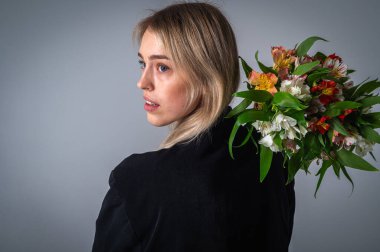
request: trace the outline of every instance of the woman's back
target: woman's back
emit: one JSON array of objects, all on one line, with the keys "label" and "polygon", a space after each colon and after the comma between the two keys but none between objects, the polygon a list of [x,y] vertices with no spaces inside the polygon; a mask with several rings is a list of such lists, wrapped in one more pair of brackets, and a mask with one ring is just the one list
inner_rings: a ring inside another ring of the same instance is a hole
[{"label": "woman's back", "polygon": [[[222,119],[211,130],[196,141],[183,145],[177,144],[171,148],[142,154],[135,154],[127,158],[116,167],[111,176],[111,188],[119,197],[121,207],[126,214],[126,221],[119,225],[121,229],[130,231],[129,235],[124,233],[126,242],[123,246],[137,249],[125,251],[276,251],[287,251],[291,235],[294,210],[294,195],[293,184],[285,186],[286,177],[280,159],[275,159],[269,174],[263,183],[259,183],[259,160],[253,143],[234,150],[235,161],[228,154],[227,142],[228,136],[233,124],[232,120]],[[93,251],[111,251],[106,249],[97,249],[105,245],[101,224],[108,222],[102,219],[100,213]],[[240,141],[246,132],[239,131]],[[107,213],[107,206],[103,205],[102,211]],[[105,218],[115,218],[111,213]]]}]

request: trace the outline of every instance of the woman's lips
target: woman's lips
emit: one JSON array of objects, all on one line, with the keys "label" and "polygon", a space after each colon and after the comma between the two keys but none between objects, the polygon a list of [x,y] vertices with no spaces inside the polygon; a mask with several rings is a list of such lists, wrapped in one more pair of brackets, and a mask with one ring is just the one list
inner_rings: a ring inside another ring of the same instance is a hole
[{"label": "woman's lips", "polygon": [[144,105],[144,109],[147,111],[152,112],[158,109],[159,106],[160,105],[150,99],[144,96],[145,103]]}]

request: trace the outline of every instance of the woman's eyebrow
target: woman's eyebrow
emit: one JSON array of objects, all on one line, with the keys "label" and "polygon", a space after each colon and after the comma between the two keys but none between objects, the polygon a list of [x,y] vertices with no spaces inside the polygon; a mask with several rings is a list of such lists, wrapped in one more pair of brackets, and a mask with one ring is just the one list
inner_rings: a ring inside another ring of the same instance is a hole
[{"label": "woman's eyebrow", "polygon": [[[170,60],[170,58],[164,55],[151,55],[147,58],[150,60],[159,59],[163,59]],[[141,53],[138,53],[138,56],[143,59],[143,57]]]}]

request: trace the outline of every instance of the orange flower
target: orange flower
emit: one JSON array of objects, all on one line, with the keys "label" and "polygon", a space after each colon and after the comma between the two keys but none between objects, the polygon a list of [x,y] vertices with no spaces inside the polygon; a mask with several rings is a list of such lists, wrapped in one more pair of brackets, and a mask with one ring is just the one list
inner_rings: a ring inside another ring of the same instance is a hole
[{"label": "orange flower", "polygon": [[272,47],[272,54],[274,62],[273,69],[274,69],[279,72],[280,77],[281,79],[285,79],[288,73],[288,68],[289,70],[290,66],[296,59],[294,50],[286,50],[284,47],[281,46],[277,47]]},{"label": "orange flower", "polygon": [[249,83],[254,86],[255,86],[255,90],[265,90],[273,94],[277,92],[277,88],[276,90],[275,85],[277,83],[278,79],[276,75],[272,73],[259,73],[253,70],[250,74],[249,77]]}]

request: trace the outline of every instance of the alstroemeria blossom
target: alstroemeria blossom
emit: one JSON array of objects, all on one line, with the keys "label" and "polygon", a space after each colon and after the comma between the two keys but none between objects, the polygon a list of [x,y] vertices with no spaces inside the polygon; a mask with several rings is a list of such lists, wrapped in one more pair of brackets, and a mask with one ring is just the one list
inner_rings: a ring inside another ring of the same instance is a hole
[{"label": "alstroemeria blossom", "polygon": [[288,74],[289,69],[292,63],[294,63],[296,59],[295,54],[295,50],[285,50],[287,49],[281,46],[274,46],[276,47],[272,47],[271,53],[272,53],[274,63],[273,68],[274,69],[278,72],[280,78],[282,79],[286,79]]},{"label": "alstroemeria blossom", "polygon": [[274,131],[273,130],[272,123],[268,121],[264,121],[256,120],[252,125],[254,126],[256,130],[264,136],[265,136],[269,134]]},{"label": "alstroemeria blossom", "polygon": [[277,83],[278,79],[276,75],[272,73],[259,73],[253,70],[252,70],[249,76],[249,83],[254,86],[256,90],[265,90],[273,94],[277,92],[275,85]]},{"label": "alstroemeria blossom", "polygon": [[327,116],[323,116],[319,119],[314,117],[309,122],[309,126],[307,127],[313,131],[319,131],[320,134],[324,134],[329,130],[330,126],[330,124],[326,123],[326,120],[328,120],[331,118]]},{"label": "alstroemeria blossom", "polygon": [[320,93],[319,98],[320,102],[325,106],[332,102],[337,101],[343,100],[341,96],[342,92],[342,91],[339,85],[335,82],[331,80],[323,80],[318,84],[312,87],[311,90],[312,93],[316,93],[318,92]]},{"label": "alstroemeria blossom", "polygon": [[298,135],[302,135],[302,136],[306,135],[307,131],[304,127],[300,126],[297,126],[297,120],[291,117],[284,115],[280,113],[274,118],[273,123],[273,130],[276,131],[282,131],[280,134],[281,139],[292,139],[292,140],[296,138],[298,139],[301,137]]},{"label": "alstroemeria blossom", "polygon": [[259,141],[259,144],[261,144],[271,149],[271,151],[275,152],[279,152],[281,150],[280,147],[275,144],[273,138],[271,134],[269,134],[265,136]]},{"label": "alstroemeria blossom", "polygon": [[310,89],[308,85],[304,85],[305,80],[307,76],[292,76],[290,79],[284,80],[281,83],[280,91],[285,92],[287,92],[291,94],[297,98],[303,101],[307,101],[311,98],[310,93]]},{"label": "alstroemeria blossom", "polygon": [[347,65],[346,65],[342,63],[342,59],[334,54],[330,54],[332,55],[327,56],[324,62],[323,63],[323,67],[331,69],[331,75],[336,78],[346,77],[347,73]]},{"label": "alstroemeria blossom", "polygon": [[356,145],[355,151],[359,156],[363,156],[367,155],[368,152],[372,152],[373,150],[373,143],[359,135],[357,135],[357,141],[355,147]]}]

